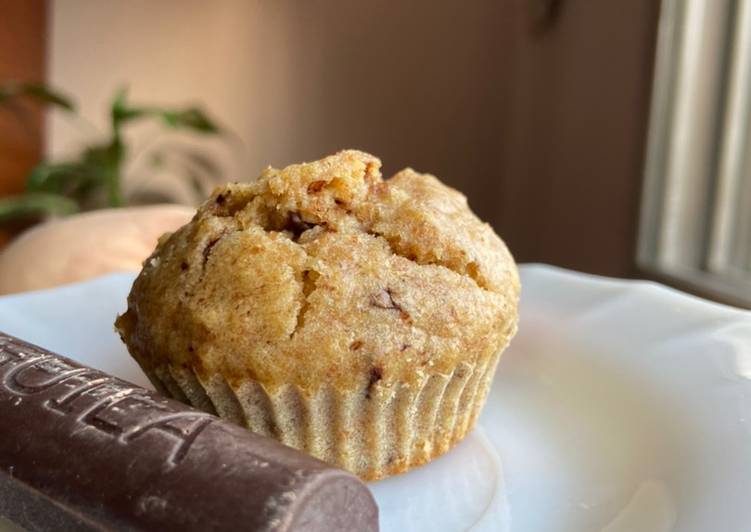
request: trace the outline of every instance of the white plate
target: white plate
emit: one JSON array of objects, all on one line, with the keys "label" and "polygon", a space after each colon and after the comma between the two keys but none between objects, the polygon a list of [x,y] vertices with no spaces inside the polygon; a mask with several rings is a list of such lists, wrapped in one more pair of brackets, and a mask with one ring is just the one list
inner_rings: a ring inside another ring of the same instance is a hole
[{"label": "white plate", "polygon": [[[379,504],[383,531],[458,530],[533,532],[541,531],[582,532],[751,531],[751,313],[709,303],[651,283],[619,281],[578,274],[545,266],[522,267],[523,289],[520,331],[503,360],[478,428],[453,451],[421,469],[371,485]],[[122,310],[133,275],[116,275],[48,291],[0,298],[0,329],[145,386],[145,377],[127,355],[111,326],[116,313]]]}]

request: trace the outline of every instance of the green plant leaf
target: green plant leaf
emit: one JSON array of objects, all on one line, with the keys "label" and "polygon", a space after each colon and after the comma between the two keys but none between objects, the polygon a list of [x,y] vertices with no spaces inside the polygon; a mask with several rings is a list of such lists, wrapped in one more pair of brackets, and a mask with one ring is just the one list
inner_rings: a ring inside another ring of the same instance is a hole
[{"label": "green plant leaf", "polygon": [[152,106],[131,106],[127,104],[127,89],[120,89],[116,94],[111,107],[112,124],[116,135],[119,135],[120,128],[126,123],[141,118],[148,117],[160,119],[166,126],[176,129],[185,129],[207,134],[215,134],[221,131],[220,127],[203,111],[197,107],[175,108]]},{"label": "green plant leaf", "polygon": [[145,109],[131,107],[130,108],[126,102],[127,98],[127,88],[121,88],[116,94],[111,107],[111,112],[112,126],[116,137],[119,137],[119,132],[122,125],[128,122],[145,115],[149,112]]},{"label": "green plant leaf", "polygon": [[124,157],[124,146],[122,142],[116,141],[109,143],[91,146],[84,151],[81,158],[83,163],[92,167],[98,167],[109,168],[118,166]]},{"label": "green plant leaf", "polygon": [[29,193],[50,193],[66,196],[75,200],[80,203],[85,203],[91,194],[99,190],[107,190],[109,205],[119,207],[122,203],[119,180],[120,164],[123,156],[124,146],[116,141],[111,143],[95,145],[84,150],[78,161],[59,163],[41,163],[34,168],[27,178],[26,188]]},{"label": "green plant leaf", "polygon": [[0,223],[22,219],[43,217],[52,215],[59,216],[64,216],[78,212],[79,208],[78,204],[69,198],[55,194],[33,193],[28,193],[22,195],[3,198],[0,198]]},{"label": "green plant leaf", "polygon": [[161,112],[161,116],[165,124],[171,127],[178,129],[182,128],[208,134],[215,134],[220,132],[219,126],[215,123],[200,109],[194,107],[181,110],[166,110]]},{"label": "green plant leaf", "polygon": [[115,97],[112,104],[112,110],[121,110],[126,108],[126,101],[127,97],[128,89],[127,87],[120,87],[115,94]]},{"label": "green plant leaf", "polygon": [[75,106],[69,98],[60,92],[42,84],[34,83],[8,83],[0,86],[0,104],[15,97],[22,96],[29,96],[43,103],[56,106],[71,112],[75,111]]},{"label": "green plant leaf", "polygon": [[65,163],[39,163],[29,174],[26,181],[26,190],[29,192],[41,192],[61,194],[67,192],[72,193],[86,177],[86,171],[79,162],[67,162]]},{"label": "green plant leaf", "polygon": [[97,186],[102,186],[107,190],[108,206],[117,207],[124,205],[120,183],[120,173],[126,150],[125,144],[116,136],[110,143],[93,146],[85,150],[82,156],[82,162],[90,171]]}]

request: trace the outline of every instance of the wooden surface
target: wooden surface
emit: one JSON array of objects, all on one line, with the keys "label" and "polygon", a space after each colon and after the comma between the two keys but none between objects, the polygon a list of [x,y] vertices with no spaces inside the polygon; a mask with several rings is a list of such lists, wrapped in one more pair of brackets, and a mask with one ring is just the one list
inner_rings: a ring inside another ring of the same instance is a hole
[{"label": "wooden surface", "polygon": [[[45,64],[45,54],[46,2],[42,0],[0,0],[0,83],[13,80],[22,81],[40,81],[44,80]],[[43,146],[43,116],[40,108],[25,102],[20,102],[11,106],[0,107],[0,196],[11,194],[22,190],[25,177],[28,172],[41,158]],[[7,231],[0,231],[0,246],[8,236]]]}]

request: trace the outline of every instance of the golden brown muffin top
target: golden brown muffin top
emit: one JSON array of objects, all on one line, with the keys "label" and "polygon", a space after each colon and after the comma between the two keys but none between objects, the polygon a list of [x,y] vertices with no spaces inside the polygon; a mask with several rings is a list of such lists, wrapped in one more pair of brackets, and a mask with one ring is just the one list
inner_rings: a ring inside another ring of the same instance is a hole
[{"label": "golden brown muffin top", "polygon": [[282,170],[267,168],[254,183],[221,186],[199,209],[192,221],[171,235],[164,236],[133,285],[126,313],[117,320],[117,327],[135,358],[147,368],[168,363],[191,366],[206,377],[218,372],[232,380],[250,377],[269,387],[289,383],[311,390],[324,383],[350,388],[375,380],[409,383],[426,374],[451,372],[462,360],[470,363],[504,348],[516,330],[519,281],[515,264],[502,240],[470,211],[465,197],[432,176],[405,169],[388,180],[381,179],[379,159],[360,151],[348,150],[312,163],[292,165]]}]

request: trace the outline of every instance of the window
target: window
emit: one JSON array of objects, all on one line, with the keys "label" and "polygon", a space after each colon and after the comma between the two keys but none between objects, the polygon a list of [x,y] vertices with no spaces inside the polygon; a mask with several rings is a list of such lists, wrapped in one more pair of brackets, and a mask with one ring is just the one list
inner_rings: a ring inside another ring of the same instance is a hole
[{"label": "window", "polygon": [[707,295],[735,304],[751,307],[751,101],[751,0],[664,0],[661,9],[643,191],[637,260],[641,269]]}]

